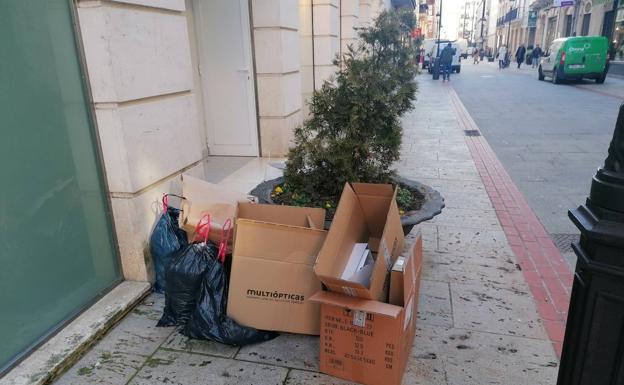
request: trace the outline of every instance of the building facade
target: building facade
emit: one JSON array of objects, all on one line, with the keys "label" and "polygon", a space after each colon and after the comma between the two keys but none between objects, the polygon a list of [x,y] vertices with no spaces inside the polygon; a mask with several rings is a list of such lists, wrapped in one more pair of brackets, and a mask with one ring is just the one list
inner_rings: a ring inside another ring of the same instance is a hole
[{"label": "building facade", "polygon": [[543,47],[549,47],[553,40],[561,37],[598,35],[607,37],[618,51],[623,50],[622,43],[624,36],[624,7],[615,0],[580,0],[576,1],[546,0],[501,0],[499,3],[498,12],[505,12],[498,17],[497,40],[498,44],[506,44],[508,34],[510,47],[514,50],[521,44],[532,46],[538,44]]},{"label": "building facade", "polygon": [[521,44],[527,45],[529,40],[532,38],[531,29],[529,26],[529,0],[501,0],[498,2],[497,13],[498,14],[496,31],[497,36],[496,41],[496,47],[504,45],[513,51]]},{"label": "building facade", "polygon": [[420,0],[418,6],[418,25],[424,38],[427,39],[437,38],[437,28],[438,22],[437,9],[437,5],[435,0]]},{"label": "building facade", "polygon": [[[0,67],[2,79],[16,79],[8,84],[10,98],[3,103],[3,119],[15,128],[4,142],[3,153],[14,155],[2,167],[13,182],[0,206],[4,218],[14,215],[10,227],[1,218],[3,244],[11,245],[13,264],[3,284],[17,286],[35,271],[45,274],[27,289],[28,298],[2,298],[4,310],[20,333],[9,328],[0,336],[5,348],[0,356],[0,374],[32,348],[121,280],[151,281],[153,273],[147,242],[158,212],[157,203],[165,192],[180,193],[180,174],[187,173],[210,181],[215,156],[229,156],[220,162],[235,161],[241,157],[284,157],[291,143],[294,128],[309,114],[306,105],[312,94],[337,71],[332,61],[356,41],[356,28],[369,24],[379,13],[394,6],[414,7],[414,2],[382,0],[72,0],[6,0],[0,15],[0,35],[9,58]],[[39,317],[46,303],[54,304],[53,317]],[[22,303],[34,303],[32,311],[22,309]]]}]

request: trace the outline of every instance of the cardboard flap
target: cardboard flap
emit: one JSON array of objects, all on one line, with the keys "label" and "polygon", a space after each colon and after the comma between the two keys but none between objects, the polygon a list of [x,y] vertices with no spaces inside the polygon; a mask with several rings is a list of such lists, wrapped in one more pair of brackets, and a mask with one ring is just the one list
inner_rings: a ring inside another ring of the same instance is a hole
[{"label": "cardboard flap", "polygon": [[383,230],[386,225],[389,210],[396,193],[394,187],[389,184],[377,184],[355,183],[352,185],[360,204],[360,207],[366,219],[369,232],[372,237],[381,238]]},{"label": "cardboard flap", "polygon": [[243,257],[258,258],[283,262],[306,264],[312,266],[316,259],[318,253],[324,242],[327,231],[294,226],[282,225],[245,219],[238,219],[235,237],[234,250],[234,258]]},{"label": "cardboard flap", "polygon": [[368,232],[366,224],[355,193],[347,183],[344,188],[331,227],[324,244],[320,252],[314,269],[317,276],[332,277],[338,277],[342,272],[346,264],[346,258],[351,252],[354,244],[360,242],[366,242],[368,238]]},{"label": "cardboard flap", "polygon": [[410,296],[414,288],[414,286],[419,284],[418,280],[422,267],[422,238],[419,228],[416,240],[409,254],[405,256],[404,281],[403,280],[404,290],[404,303],[407,304]]},{"label": "cardboard flap", "polygon": [[325,210],[320,208],[315,208],[262,204],[240,203],[238,206],[238,218],[247,219],[264,222],[309,228],[311,223],[323,225],[325,218]]},{"label": "cardboard flap", "polygon": [[359,195],[370,195],[384,197],[393,197],[395,188],[390,184],[383,184],[361,183],[352,183],[353,190]]},{"label": "cardboard flap", "polygon": [[398,318],[403,310],[402,307],[376,301],[372,300],[367,300],[356,297],[352,297],[326,291],[319,291],[309,298],[310,301],[354,310],[358,310],[370,313],[387,316],[393,318]]},{"label": "cardboard flap", "polygon": [[[233,223],[236,216],[238,202],[249,202],[251,198],[246,194],[224,188],[195,177],[184,174],[181,176],[182,182],[182,194],[185,198],[182,202],[180,207],[181,211],[179,218],[179,226],[188,233],[189,240],[193,238],[196,226],[204,215],[209,214],[211,219],[210,224],[209,239],[215,242],[220,242],[223,232],[223,228],[228,219]],[[231,234],[228,243],[232,242]]]}]

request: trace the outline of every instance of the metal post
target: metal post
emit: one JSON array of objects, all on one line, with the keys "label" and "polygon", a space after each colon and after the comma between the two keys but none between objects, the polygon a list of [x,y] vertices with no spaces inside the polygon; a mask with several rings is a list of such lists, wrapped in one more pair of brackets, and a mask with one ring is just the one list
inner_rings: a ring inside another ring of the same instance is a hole
[{"label": "metal post", "polygon": [[483,5],[482,10],[481,24],[480,35],[481,47],[483,50],[484,46],[484,39],[483,35],[485,16],[485,12],[486,0],[484,0],[482,1]]},{"label": "metal post", "polygon": [[511,49],[511,47],[509,43],[510,38],[511,26],[511,15],[512,5],[512,1],[510,1],[510,5],[508,14],[509,16],[508,29],[507,40],[506,42],[508,53]]},{"label": "metal post", "polygon": [[440,72],[440,65],[439,61],[440,51],[441,28],[442,12],[442,0],[440,0],[440,4],[438,16],[439,16],[438,31],[438,36],[436,44],[437,44],[436,59],[430,58],[430,65],[432,65],[432,74],[433,80],[438,80]]},{"label": "metal post", "polygon": [[438,33],[437,46],[437,51],[436,56],[439,56],[440,52],[440,46],[441,30],[442,10],[442,0],[440,0],[439,13]]},{"label": "metal post", "polygon": [[581,232],[580,241],[572,245],[577,256],[577,260],[557,385],[618,385],[624,383],[624,355],[624,263],[624,103],[620,108],[615,130],[604,165],[593,177],[590,193],[585,203],[567,214]]}]

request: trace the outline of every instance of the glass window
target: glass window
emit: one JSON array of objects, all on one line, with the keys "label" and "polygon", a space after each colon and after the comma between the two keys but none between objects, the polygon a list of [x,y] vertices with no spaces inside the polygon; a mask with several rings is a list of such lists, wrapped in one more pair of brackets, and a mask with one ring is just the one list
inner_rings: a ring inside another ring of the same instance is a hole
[{"label": "glass window", "polygon": [[2,264],[0,271],[0,373],[26,351],[87,305],[120,278],[104,186],[102,180],[74,36],[70,0],[5,0],[0,3],[0,114],[2,137],[0,144],[0,258]]}]

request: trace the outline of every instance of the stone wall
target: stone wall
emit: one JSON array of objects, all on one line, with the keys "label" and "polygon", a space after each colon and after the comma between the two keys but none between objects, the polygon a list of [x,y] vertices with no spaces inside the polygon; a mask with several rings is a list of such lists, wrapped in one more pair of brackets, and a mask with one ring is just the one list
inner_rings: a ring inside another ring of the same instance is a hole
[{"label": "stone wall", "polygon": [[149,281],[152,276],[147,240],[157,214],[157,203],[162,193],[179,189],[176,177],[183,172],[197,173],[205,154],[205,142],[199,122],[197,96],[194,90],[193,70],[185,4],[184,0],[138,0],[92,1],[82,0],[77,3],[78,17],[106,175],[110,194],[124,277],[128,280]]}]

